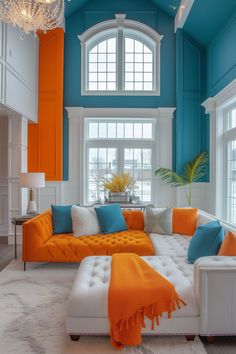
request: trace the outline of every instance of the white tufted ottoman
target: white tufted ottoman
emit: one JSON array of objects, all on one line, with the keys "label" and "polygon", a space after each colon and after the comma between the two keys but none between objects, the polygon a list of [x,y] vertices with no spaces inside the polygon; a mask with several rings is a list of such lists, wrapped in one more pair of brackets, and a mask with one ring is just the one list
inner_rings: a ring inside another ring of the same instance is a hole
[{"label": "white tufted ottoman", "polygon": [[[78,340],[80,335],[89,335],[96,334],[105,335],[109,334],[108,305],[108,291],[110,279],[111,263],[111,256],[92,256],[84,259],[80,266],[71,291],[67,304],[66,331],[70,335],[72,340]],[[160,326],[156,326],[153,332],[150,328],[150,321],[146,319],[146,327],[143,331],[143,334],[177,334],[192,335],[199,334],[199,309],[193,285],[193,266],[186,262],[185,257],[171,256],[148,256],[142,258],[174,284],[181,298],[188,304],[175,312],[172,319],[168,319],[164,315],[160,322]]]}]

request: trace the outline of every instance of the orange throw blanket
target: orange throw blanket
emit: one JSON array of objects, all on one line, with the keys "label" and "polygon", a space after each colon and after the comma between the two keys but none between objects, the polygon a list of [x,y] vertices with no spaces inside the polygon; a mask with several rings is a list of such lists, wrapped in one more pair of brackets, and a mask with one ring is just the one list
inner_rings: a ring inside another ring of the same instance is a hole
[{"label": "orange throw blanket", "polygon": [[148,265],[145,261],[135,254],[129,253],[124,254],[113,254],[112,259],[111,277],[108,298],[108,315],[110,323],[110,332],[112,345],[117,349],[121,349],[126,345],[139,345],[141,342],[141,328],[145,327],[144,320],[145,315],[152,321],[152,331],[154,328],[154,320],[159,325],[159,318],[164,312],[168,312],[168,318],[170,318],[172,312],[181,307],[182,304],[186,305],[184,301],[180,299],[175,289],[174,285]]}]

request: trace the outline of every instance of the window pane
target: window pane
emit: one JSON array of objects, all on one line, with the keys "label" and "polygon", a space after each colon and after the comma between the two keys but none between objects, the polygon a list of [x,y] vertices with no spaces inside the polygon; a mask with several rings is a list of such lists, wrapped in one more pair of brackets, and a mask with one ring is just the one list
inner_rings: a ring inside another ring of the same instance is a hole
[{"label": "window pane", "polygon": [[[135,195],[140,197],[140,201],[151,202],[152,198],[152,181],[153,177],[152,160],[152,148],[146,148],[146,141],[143,146],[142,139],[148,139],[152,138],[153,125],[154,123],[150,120],[141,119],[133,120],[129,118],[125,119],[118,118],[108,119],[101,119],[91,118],[86,121],[87,130],[86,155],[85,159],[86,167],[86,179],[87,191],[86,198],[87,202],[94,202],[100,198],[104,200],[106,194],[102,186],[104,179],[110,179],[113,173],[122,172],[127,172],[135,179],[136,183]],[[108,141],[111,147],[106,146],[106,138]],[[155,144],[152,140],[147,144]],[[103,140],[102,145],[97,139]],[[122,143],[119,139],[127,140]],[[236,167],[236,161],[235,163],[232,168]],[[128,144],[132,144],[129,148]]]},{"label": "window pane", "polygon": [[126,52],[133,53],[134,51],[134,40],[130,38],[125,38],[125,42]]},{"label": "window pane", "polygon": [[152,124],[150,123],[144,123],[143,126],[143,138],[148,139],[152,138]]},{"label": "window pane", "polygon": [[108,52],[111,53],[116,53],[116,39],[114,38],[112,38],[108,40],[107,43]]},{"label": "window pane", "polygon": [[116,138],[116,123],[108,123],[108,139],[112,138]]},{"label": "window pane", "polygon": [[89,90],[97,90],[97,82],[90,82],[89,85]]},{"label": "window pane", "polygon": [[94,202],[99,199],[103,200],[105,196],[105,192],[103,186],[103,180],[111,178],[113,173],[116,173],[117,169],[117,150],[114,148],[89,148],[88,151],[89,158],[88,159],[89,163],[88,174],[88,178],[87,193],[89,202]]},{"label": "window pane", "polygon": [[94,62],[97,63],[98,59],[98,58],[97,54],[90,53],[89,55],[89,59],[90,63]]},{"label": "window pane", "polygon": [[98,46],[98,52],[101,53],[106,53],[106,47],[107,41],[103,41],[99,43]]},{"label": "window pane", "polygon": [[89,138],[98,138],[98,123],[89,123]]},{"label": "window pane", "polygon": [[134,40],[128,37],[125,37],[125,90],[129,90],[142,91],[153,90],[154,85],[153,84],[153,52],[145,44],[138,40]]},{"label": "window pane", "polygon": [[106,138],[107,136],[107,123],[99,123],[99,138]]},{"label": "window pane", "polygon": [[152,90],[152,83],[148,83],[144,82],[144,89],[145,91]]},{"label": "window pane", "polygon": [[131,138],[132,140],[133,136],[133,124],[131,123],[125,123],[125,138],[128,139],[126,138]]},{"label": "window pane", "polygon": [[143,43],[142,43],[139,41],[135,40],[135,52],[138,53],[142,53],[143,51]]},{"label": "window pane", "polygon": [[89,163],[97,163],[97,152],[98,154],[97,150],[99,149],[95,148],[90,148],[89,151]]},{"label": "window pane", "polygon": [[134,126],[134,138],[140,139],[141,137],[142,139],[142,123],[135,123]]},{"label": "window pane", "polygon": [[135,82],[135,89],[136,91],[140,91],[143,90],[143,83],[141,82]]},{"label": "window pane", "polygon": [[122,139],[124,138],[124,123],[117,123],[117,138]]},{"label": "window pane", "polygon": [[[140,200],[144,202],[151,202],[152,178],[151,152],[151,149],[142,149],[131,148],[125,149],[124,156],[124,168],[125,172],[130,174],[135,179],[136,183],[135,195],[140,197]],[[145,160],[147,157],[147,161]]]},{"label": "window pane", "polygon": [[236,108],[232,109],[227,113],[227,118],[228,122],[227,127],[228,125],[228,129],[231,129],[236,127]]},{"label": "window pane", "polygon": [[234,224],[236,224],[236,140],[228,142],[228,155],[227,168],[228,172],[227,183],[227,217],[228,221]]},{"label": "window pane", "polygon": [[116,39],[115,37],[103,41],[90,50],[88,57],[88,66],[89,70],[88,75],[88,89],[96,91],[108,91],[106,90],[112,91],[116,90]]},{"label": "window pane", "polygon": [[116,86],[115,82],[108,82],[107,85],[108,90],[116,90]]},{"label": "window pane", "polygon": [[105,91],[106,89],[106,82],[100,82],[99,80],[98,85],[98,90],[101,91]]}]

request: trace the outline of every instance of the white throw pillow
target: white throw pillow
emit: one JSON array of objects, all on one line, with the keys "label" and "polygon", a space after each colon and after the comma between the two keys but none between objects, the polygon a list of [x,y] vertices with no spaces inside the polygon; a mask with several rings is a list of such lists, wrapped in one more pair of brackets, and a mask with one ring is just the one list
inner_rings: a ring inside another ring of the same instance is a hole
[{"label": "white throw pillow", "polygon": [[73,235],[77,237],[82,236],[99,234],[101,232],[96,212],[95,211],[94,207],[91,207],[87,208],[74,205],[73,205],[71,209],[72,225],[73,231]]},{"label": "white throw pillow", "polygon": [[160,234],[171,235],[172,233],[172,208],[151,208],[147,207],[145,213],[145,231],[149,233],[156,233]]}]

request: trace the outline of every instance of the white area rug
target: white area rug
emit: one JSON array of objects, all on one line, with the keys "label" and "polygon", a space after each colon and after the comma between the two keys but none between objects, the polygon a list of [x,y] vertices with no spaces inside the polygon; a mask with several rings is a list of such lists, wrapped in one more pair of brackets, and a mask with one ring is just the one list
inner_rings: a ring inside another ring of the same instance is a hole
[{"label": "white area rug", "polygon": [[[17,261],[12,263],[0,273],[0,354],[108,354],[118,352],[110,346],[109,337],[82,336],[79,342],[72,342],[65,333],[64,318],[65,320],[65,304],[79,264],[29,264],[26,272],[24,272],[22,263]],[[187,342],[183,336],[169,336],[161,337],[144,337],[142,346],[132,347],[123,349],[120,353],[129,354],[207,354],[198,336],[194,342]]]}]

